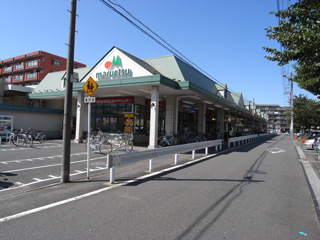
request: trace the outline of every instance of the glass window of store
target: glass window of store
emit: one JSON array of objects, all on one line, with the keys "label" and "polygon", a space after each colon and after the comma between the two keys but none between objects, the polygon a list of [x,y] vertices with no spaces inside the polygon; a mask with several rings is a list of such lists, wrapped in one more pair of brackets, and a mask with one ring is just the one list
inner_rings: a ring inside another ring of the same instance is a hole
[{"label": "glass window of store", "polygon": [[104,132],[123,132],[124,130],[124,124],[125,120],[124,115],[126,111],[131,112],[132,112],[133,105],[134,104],[131,103],[127,104],[92,104],[91,106],[92,124],[92,128],[96,130],[100,129]]},{"label": "glass window of store", "polygon": [[135,105],[135,132],[138,133],[142,133],[149,134],[150,128],[150,106],[140,105]]},{"label": "glass window of store", "polygon": [[253,118],[251,117],[246,117],[245,127],[246,125],[245,130],[247,135],[250,134],[252,134]]},{"label": "glass window of store", "polygon": [[236,135],[238,134],[236,126],[236,112],[230,112],[230,118],[231,122],[230,120],[230,125],[233,131]]},{"label": "glass window of store", "polygon": [[224,111],[224,139],[227,140],[228,138],[229,127],[231,127],[231,119],[230,112],[228,111]]},{"label": "glass window of store", "polygon": [[206,131],[207,135],[212,136],[214,136],[214,134],[217,130],[217,111],[215,110],[211,110],[207,109],[206,114]]},{"label": "glass window of store", "polygon": [[196,132],[197,130],[197,116],[195,110],[191,109],[185,109],[186,112],[179,112],[178,115],[178,120],[179,118],[178,125],[178,129],[180,133],[182,133],[184,132],[184,128],[187,127],[188,131]]},{"label": "glass window of store", "polygon": [[236,127],[238,136],[239,135],[245,135],[245,118],[241,115],[237,115],[236,122]]}]

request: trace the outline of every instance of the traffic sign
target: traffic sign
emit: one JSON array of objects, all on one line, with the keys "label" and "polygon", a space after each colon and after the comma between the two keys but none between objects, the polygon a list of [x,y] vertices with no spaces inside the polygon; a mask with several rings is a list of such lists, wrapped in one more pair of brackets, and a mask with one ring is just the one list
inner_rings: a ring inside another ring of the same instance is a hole
[{"label": "traffic sign", "polygon": [[95,103],[96,99],[95,97],[85,97],[84,99],[84,103]]},{"label": "traffic sign", "polygon": [[95,91],[98,87],[98,84],[91,78],[93,77],[89,77],[85,84],[82,87],[89,96],[91,96]]}]

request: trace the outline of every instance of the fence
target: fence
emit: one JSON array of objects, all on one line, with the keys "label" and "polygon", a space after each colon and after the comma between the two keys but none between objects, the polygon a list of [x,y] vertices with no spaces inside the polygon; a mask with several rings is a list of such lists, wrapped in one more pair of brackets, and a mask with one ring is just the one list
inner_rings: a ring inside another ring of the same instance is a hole
[{"label": "fence", "polygon": [[[205,155],[208,155],[208,147],[214,147],[217,152],[219,147],[222,151],[223,139],[200,142],[187,144],[172,146],[161,148],[150,149],[142,151],[137,152],[117,153],[109,154],[107,157],[107,168],[110,169],[110,184],[113,184],[115,179],[115,167],[124,164],[136,161],[145,160],[149,160],[149,171],[151,172],[153,167],[152,164],[153,159],[154,159],[171,155],[174,155],[174,164],[178,164],[178,154],[192,151],[192,159],[196,158],[195,157],[195,151],[201,149],[205,149]],[[232,138],[228,139],[228,149],[233,142],[235,147],[236,141],[240,145],[241,142],[245,143],[250,142],[256,140],[259,136],[270,135],[268,134],[255,134],[257,135],[252,135],[237,137]]]},{"label": "fence", "polygon": [[231,142],[235,146],[238,141],[238,145],[240,145],[242,141],[242,143],[250,142],[258,138],[259,135],[257,134],[255,135],[250,135],[238,137],[233,137],[228,139],[228,148],[232,147],[231,146]]},{"label": "fence", "polygon": [[221,151],[223,142],[221,138],[220,140],[207,141],[187,144],[172,146],[161,148],[150,149],[142,151],[137,152],[119,153],[109,154],[107,158],[107,168],[110,169],[110,183],[113,184],[114,182],[114,168],[123,164],[135,161],[145,160],[149,160],[149,171],[152,171],[152,163],[153,159],[154,159],[170,155],[175,155],[174,162],[176,165],[178,162],[178,153],[184,153],[192,151],[192,159],[196,158],[195,157],[195,151],[201,149],[205,149],[205,154],[208,155],[208,147],[214,147],[217,152],[219,147]]}]

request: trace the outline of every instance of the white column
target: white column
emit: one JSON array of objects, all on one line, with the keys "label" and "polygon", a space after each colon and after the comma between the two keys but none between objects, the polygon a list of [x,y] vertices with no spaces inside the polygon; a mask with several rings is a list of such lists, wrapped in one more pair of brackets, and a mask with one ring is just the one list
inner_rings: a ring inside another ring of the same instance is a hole
[{"label": "white column", "polygon": [[203,134],[205,133],[205,129],[206,125],[205,126],[206,120],[206,104],[204,103],[200,103],[198,106],[198,134]]},{"label": "white column", "polygon": [[179,123],[178,118],[179,102],[179,98],[175,96],[175,101],[174,99],[175,104],[174,113],[174,133],[177,134],[178,134],[178,121]]},{"label": "white column", "polygon": [[217,109],[217,128],[219,128],[221,138],[224,139],[224,110],[222,108],[218,108],[220,109]]},{"label": "white column", "polygon": [[78,92],[77,106],[76,121],[76,129],[74,142],[77,143],[81,143],[82,141],[83,122],[83,118],[84,104],[84,92]]},{"label": "white column", "polygon": [[149,144],[148,148],[151,149],[156,148],[157,146],[158,131],[158,127],[159,107],[159,86],[152,86],[151,92],[151,96],[150,115],[150,127]]},{"label": "white column", "polygon": [[175,118],[175,105],[176,107],[175,96],[173,95],[167,95],[166,98],[166,112],[165,127],[167,136],[173,136],[174,132],[175,132],[175,128],[174,124],[176,119]]}]

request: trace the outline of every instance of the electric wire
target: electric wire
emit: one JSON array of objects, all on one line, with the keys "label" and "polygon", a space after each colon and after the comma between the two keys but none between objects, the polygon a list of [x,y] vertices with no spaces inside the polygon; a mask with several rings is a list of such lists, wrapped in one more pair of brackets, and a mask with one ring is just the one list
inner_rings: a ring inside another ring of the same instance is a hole
[{"label": "electric wire", "polygon": [[[155,41],[160,45],[170,52],[180,60],[186,64],[200,72],[204,73],[205,76],[217,83],[221,85],[222,85],[222,83],[218,81],[218,80],[202,69],[197,65],[186,57],[180,52],[173,47],[157,34],[139,20],[135,17],[128,11],[119,4],[116,4],[108,0],[110,3],[115,5],[119,7],[148,30],[162,41],[166,44],[164,44],[158,40],[131,20],[126,16],[122,13],[116,9],[104,0],[100,0],[103,4],[124,18],[131,24],[139,30]],[[234,92],[232,89],[228,88],[228,91],[239,97],[241,97],[238,93]],[[247,99],[242,96],[242,97],[243,99],[250,102],[252,101]]]}]

